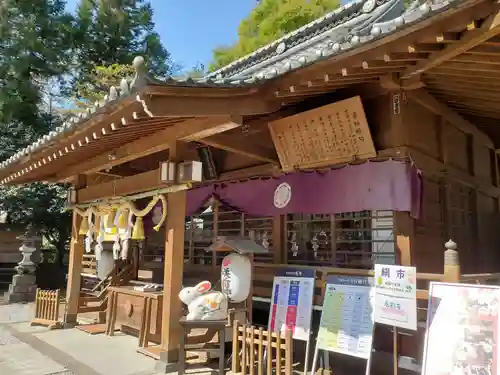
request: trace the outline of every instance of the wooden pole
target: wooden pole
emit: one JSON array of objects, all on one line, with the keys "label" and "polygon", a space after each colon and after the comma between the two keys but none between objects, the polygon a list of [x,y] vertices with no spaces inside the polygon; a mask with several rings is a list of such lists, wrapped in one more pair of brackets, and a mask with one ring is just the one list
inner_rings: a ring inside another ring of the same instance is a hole
[{"label": "wooden pole", "polygon": [[398,328],[395,326],[393,326],[393,373],[394,375],[398,375]]},{"label": "wooden pole", "polygon": [[84,248],[83,241],[83,236],[79,236],[78,233],[82,219],[74,210],[72,218],[72,229],[70,249],[66,295],[66,309],[64,319],[64,325],[75,325],[77,322],[77,318],[79,302],[82,266]]},{"label": "wooden pole", "polygon": [[186,209],[186,191],[178,191],[180,192],[170,193],[167,198],[167,204],[168,210],[166,224],[165,252],[164,265],[164,291],[162,321],[161,345],[165,353],[162,353],[162,361],[168,363],[177,362],[181,336],[181,328],[179,322],[182,315],[182,304],[178,296],[182,286],[184,258],[184,240]]},{"label": "wooden pole", "polygon": [[456,243],[450,239],[445,245],[446,250],[444,254],[444,272],[443,281],[451,283],[460,283],[461,273],[460,268],[459,255]]}]

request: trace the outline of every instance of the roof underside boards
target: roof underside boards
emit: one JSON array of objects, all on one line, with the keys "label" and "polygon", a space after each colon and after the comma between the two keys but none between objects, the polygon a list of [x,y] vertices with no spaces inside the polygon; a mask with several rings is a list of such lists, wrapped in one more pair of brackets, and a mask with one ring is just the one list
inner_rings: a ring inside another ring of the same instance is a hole
[{"label": "roof underside boards", "polygon": [[[500,75],[497,71],[500,49],[494,35],[496,31],[485,30],[484,19],[498,11],[497,4],[489,0],[469,0],[431,1],[420,4],[416,2],[405,10],[403,6],[404,0],[355,1],[238,61],[200,80],[156,80],[147,75],[143,59],[136,56],[134,63],[137,73],[132,81],[122,81],[119,87],[113,87],[103,103],[97,103],[94,107],[0,164],[0,183],[19,183],[48,179],[58,176],[61,170],[84,159],[108,152],[118,146],[163,129],[193,116],[202,117],[208,115],[196,104],[208,99],[209,108],[242,115],[256,115],[276,111],[279,107],[349,86],[372,82],[377,84],[381,77],[403,76],[424,61],[428,62],[444,51],[467,40],[468,49],[452,56],[453,63],[444,62],[408,80],[408,85],[415,78],[421,79],[435,95],[463,113],[499,118],[499,110],[465,100],[466,96],[463,92],[477,80],[485,90],[481,94],[494,103]],[[471,43],[476,34],[492,36],[479,47]],[[449,91],[442,80],[454,83],[456,89]],[[177,109],[182,101],[186,102],[185,109]],[[242,113],[243,109],[253,108],[253,112]],[[172,105],[161,104],[168,99]],[[482,64],[479,70],[475,68],[478,62]],[[489,97],[486,90],[494,90]],[[121,126],[124,119],[129,125]],[[152,99],[155,95],[163,100]],[[223,115],[216,111],[213,115]]]}]

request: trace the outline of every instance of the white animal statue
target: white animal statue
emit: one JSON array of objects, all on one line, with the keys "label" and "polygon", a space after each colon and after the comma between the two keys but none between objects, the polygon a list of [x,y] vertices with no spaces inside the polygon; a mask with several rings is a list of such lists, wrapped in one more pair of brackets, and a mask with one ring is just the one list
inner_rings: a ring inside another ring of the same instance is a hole
[{"label": "white animal statue", "polygon": [[188,306],[189,313],[185,319],[191,321],[196,320],[222,320],[227,319],[228,313],[228,300],[225,294],[215,291],[211,291],[211,283],[208,281],[203,281],[193,287],[184,287],[179,294],[179,297],[182,302]]}]

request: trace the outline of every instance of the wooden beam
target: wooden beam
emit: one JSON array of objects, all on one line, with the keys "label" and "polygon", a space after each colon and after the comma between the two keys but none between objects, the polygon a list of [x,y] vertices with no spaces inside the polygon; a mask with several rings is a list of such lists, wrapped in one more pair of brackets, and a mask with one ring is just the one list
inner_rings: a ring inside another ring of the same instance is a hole
[{"label": "wooden beam", "polygon": [[225,181],[245,179],[253,177],[262,176],[276,176],[282,173],[281,169],[276,164],[272,163],[267,163],[269,164],[264,164],[231,171],[222,172],[220,176],[219,181]]},{"label": "wooden beam", "polygon": [[115,180],[91,186],[78,190],[77,191],[77,201],[79,204],[100,199],[124,196],[145,191],[168,187],[165,183],[161,183],[159,179],[160,173],[159,169],[154,170]]},{"label": "wooden beam", "polygon": [[161,151],[165,150],[169,148],[169,142],[177,140],[193,141],[226,131],[242,125],[242,119],[239,117],[224,115],[226,116],[217,116],[201,119],[194,119],[173,125],[159,132],[138,139],[113,150],[111,159],[109,151],[81,163],[66,168],[62,173],[57,176],[58,180],[62,180],[68,176],[77,173],[83,173],[88,174],[97,172],[101,170],[110,168],[135,159]]},{"label": "wooden beam", "polygon": [[382,88],[392,91],[404,90],[405,91],[415,90],[421,88],[426,86],[420,79],[420,77],[415,77],[411,79],[405,80],[400,79],[398,73],[394,73],[379,77],[379,81]]},{"label": "wooden beam", "polygon": [[462,117],[454,111],[442,103],[424,89],[419,89],[407,92],[408,99],[414,100],[421,105],[427,108],[434,113],[447,119],[450,123],[452,125],[464,132],[477,138],[479,142],[490,148],[493,148],[493,142],[488,136],[471,123]]},{"label": "wooden beam", "polygon": [[275,100],[270,94],[268,98],[263,94],[254,94],[242,96],[210,97],[174,96],[163,95],[159,96],[154,96],[150,99],[146,100],[146,104],[149,110],[156,116],[181,117],[194,116],[192,117],[211,116],[217,116],[230,114],[243,115],[255,115],[272,113],[280,109],[279,101]]},{"label": "wooden beam", "polygon": [[494,13],[488,17],[482,25],[478,29],[474,29],[466,32],[464,37],[459,41],[442,50],[431,55],[427,61],[423,61],[417,64],[416,66],[408,68],[401,78],[406,79],[421,74],[448,61],[465,52],[477,46],[492,37],[500,33],[500,13],[497,7]]},{"label": "wooden beam", "polygon": [[253,142],[249,138],[248,140],[242,137],[235,139],[234,135],[226,134],[220,134],[211,137],[199,140],[200,143],[230,152],[246,156],[264,162],[279,164],[278,159],[274,151],[263,147]]}]

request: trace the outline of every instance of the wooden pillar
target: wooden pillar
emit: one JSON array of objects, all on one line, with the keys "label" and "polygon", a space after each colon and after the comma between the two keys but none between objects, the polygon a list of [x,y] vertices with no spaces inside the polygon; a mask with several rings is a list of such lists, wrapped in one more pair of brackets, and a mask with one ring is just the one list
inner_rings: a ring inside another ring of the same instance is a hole
[{"label": "wooden pillar", "polygon": [[167,197],[167,204],[168,210],[166,222],[166,227],[164,271],[164,290],[162,320],[161,345],[164,351],[161,356],[162,361],[168,363],[176,362],[178,359],[178,354],[181,336],[181,329],[179,322],[182,315],[182,304],[178,296],[182,286],[184,258],[184,242],[186,207],[186,190],[173,193],[169,193]]},{"label": "wooden pillar", "polygon": [[400,264],[404,266],[412,266],[416,265],[416,258],[414,253],[415,243],[415,220],[410,216],[408,212],[394,212],[394,226],[395,248],[399,255]]},{"label": "wooden pillar", "polygon": [[80,290],[83,255],[84,250],[83,237],[78,234],[82,218],[75,212],[73,212],[72,223],[72,228],[69,259],[69,266],[67,282],[66,297],[66,309],[64,317],[64,325],[72,325],[76,324],[78,311]]},{"label": "wooden pillar", "polygon": [[460,282],[461,274],[460,267],[459,254],[457,248],[457,244],[450,239],[445,245],[446,250],[444,254],[444,272],[443,281],[456,283]]},{"label": "wooden pillar", "polygon": [[283,260],[283,254],[286,250],[286,244],[287,243],[283,244],[284,232],[284,215],[277,215],[273,217],[272,224],[273,253],[273,264],[281,264]]}]

